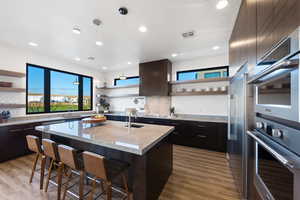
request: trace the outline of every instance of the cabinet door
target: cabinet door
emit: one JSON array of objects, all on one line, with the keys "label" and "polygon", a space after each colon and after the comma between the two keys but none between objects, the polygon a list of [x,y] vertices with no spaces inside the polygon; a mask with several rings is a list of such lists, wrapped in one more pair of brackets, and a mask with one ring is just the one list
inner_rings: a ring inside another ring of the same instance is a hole
[{"label": "cabinet door", "polygon": [[192,131],[192,135],[190,139],[190,146],[195,147],[212,150],[217,150],[218,148],[218,141],[217,143],[218,135],[218,128],[216,123],[211,123],[197,122],[199,123],[195,123]]},{"label": "cabinet door", "polygon": [[168,77],[171,78],[171,66],[170,61],[166,60],[160,60],[162,61],[157,61],[145,63],[141,63],[139,67],[140,81],[140,85],[139,90],[140,96],[168,96],[170,92],[170,86],[168,81]]}]

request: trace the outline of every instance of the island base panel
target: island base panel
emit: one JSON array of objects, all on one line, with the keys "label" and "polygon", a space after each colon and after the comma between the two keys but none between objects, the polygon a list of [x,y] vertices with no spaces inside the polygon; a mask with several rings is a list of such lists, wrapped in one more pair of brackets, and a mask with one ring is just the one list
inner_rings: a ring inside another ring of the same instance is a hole
[{"label": "island base panel", "polygon": [[[101,146],[64,137],[53,135],[46,133],[42,133],[44,138],[51,139],[61,144],[68,145],[79,150],[88,151],[100,154],[110,159],[115,159],[129,163],[130,167],[128,171],[128,182],[130,191],[132,191],[133,195],[133,200],[157,200],[164,187],[168,180],[168,179],[172,172],[173,166],[173,147],[171,143],[169,143],[169,138],[167,137],[154,146],[147,152],[143,155],[140,156],[122,151],[116,150]],[[121,179],[113,180],[114,184],[122,185]]]}]

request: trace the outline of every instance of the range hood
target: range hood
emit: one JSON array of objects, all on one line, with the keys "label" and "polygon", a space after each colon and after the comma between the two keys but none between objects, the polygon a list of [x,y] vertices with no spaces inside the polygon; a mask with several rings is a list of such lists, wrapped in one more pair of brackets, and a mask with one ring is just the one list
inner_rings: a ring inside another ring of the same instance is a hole
[{"label": "range hood", "polygon": [[172,63],[168,59],[164,59],[164,60],[153,61],[139,64],[139,74],[140,78],[139,95],[142,96],[169,96],[171,92],[171,85],[170,85],[172,74]]}]

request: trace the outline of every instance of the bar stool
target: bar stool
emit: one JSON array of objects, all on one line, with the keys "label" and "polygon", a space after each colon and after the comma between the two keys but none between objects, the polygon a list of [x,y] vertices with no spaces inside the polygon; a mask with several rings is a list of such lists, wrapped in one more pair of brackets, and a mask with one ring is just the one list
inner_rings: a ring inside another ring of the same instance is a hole
[{"label": "bar stool", "polygon": [[29,183],[32,183],[33,178],[36,170],[36,166],[39,158],[41,155],[41,162],[40,179],[40,187],[41,191],[43,188],[44,178],[45,166],[46,160],[46,156],[45,156],[41,147],[40,141],[38,137],[31,135],[26,135],[27,145],[29,149],[30,150],[36,153],[36,155],[34,161],[30,178]]},{"label": "bar stool", "polygon": [[[64,191],[63,196],[63,200],[64,200],[68,189],[70,189],[72,186],[69,188],[68,187],[68,185],[72,178],[73,173],[72,171],[74,170],[78,172],[79,172],[80,177],[79,184],[79,194],[78,196],[74,194],[77,197],[81,200],[83,199],[84,175],[85,177],[84,173],[82,163],[80,163],[78,159],[79,155],[75,149],[71,147],[64,145],[58,145],[58,149],[61,165],[65,168],[66,166],[69,170],[69,174],[67,176],[67,182],[66,182]],[[62,179],[63,173],[61,173],[57,175],[61,177],[58,179]]]},{"label": "bar stool", "polygon": [[[126,194],[127,199],[129,200],[130,198],[130,194],[128,189],[127,180],[127,179],[124,172],[128,169],[129,165],[126,163],[121,162],[117,161],[108,160],[103,156],[93,153],[85,151],[83,154],[84,168],[87,173],[91,174],[96,177],[95,178],[92,183],[92,189],[90,195],[90,200],[92,200],[94,195],[94,192],[96,188],[96,179],[100,179],[101,181],[101,185],[102,191],[104,191],[105,191],[107,200],[111,200],[112,198],[112,180],[118,177],[119,176],[121,176]],[[105,190],[104,190],[103,183],[105,184]]]},{"label": "bar stool", "polygon": [[[49,169],[45,187],[45,192],[47,192],[49,184],[50,178],[51,180],[51,175],[54,167],[57,167],[57,173],[58,174],[62,173],[63,167],[62,163],[60,161],[58,151],[58,147],[57,143],[49,139],[43,139],[42,142],[44,150],[44,155],[49,158],[51,159],[51,161]],[[61,194],[61,189],[62,181],[61,176],[57,176],[57,199],[60,200]]]}]

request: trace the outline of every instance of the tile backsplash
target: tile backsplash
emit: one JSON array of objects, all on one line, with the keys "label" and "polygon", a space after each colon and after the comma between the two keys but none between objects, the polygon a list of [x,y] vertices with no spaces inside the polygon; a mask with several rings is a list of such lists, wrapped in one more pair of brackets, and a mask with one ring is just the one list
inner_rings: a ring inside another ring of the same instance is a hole
[{"label": "tile backsplash", "polygon": [[145,112],[145,114],[150,115],[170,116],[171,99],[171,97],[169,96],[152,96],[150,97],[146,97]]}]

